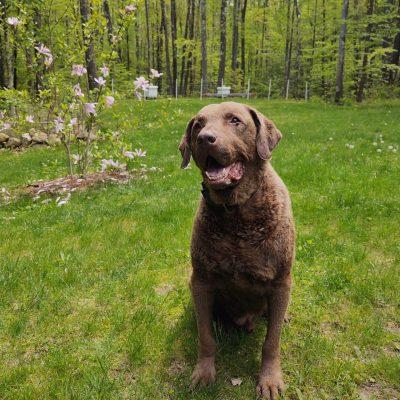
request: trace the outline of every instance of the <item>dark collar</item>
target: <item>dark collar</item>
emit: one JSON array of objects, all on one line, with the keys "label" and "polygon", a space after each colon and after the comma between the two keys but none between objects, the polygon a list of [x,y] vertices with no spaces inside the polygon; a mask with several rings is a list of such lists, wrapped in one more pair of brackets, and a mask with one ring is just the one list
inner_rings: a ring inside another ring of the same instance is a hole
[{"label": "dark collar", "polygon": [[214,202],[211,198],[209,191],[209,190],[204,183],[203,181],[202,183],[202,188],[201,192],[206,203],[208,207],[214,211],[219,212],[226,212],[230,213],[234,210],[235,206],[228,206],[224,204],[218,204]]}]

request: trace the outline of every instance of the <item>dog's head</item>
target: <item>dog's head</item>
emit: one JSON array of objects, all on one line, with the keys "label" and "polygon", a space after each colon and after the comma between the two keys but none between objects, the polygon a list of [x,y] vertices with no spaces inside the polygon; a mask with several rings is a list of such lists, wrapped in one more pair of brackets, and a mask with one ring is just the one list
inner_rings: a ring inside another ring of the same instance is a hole
[{"label": "dog's head", "polygon": [[282,136],[280,132],[273,123],[256,110],[246,105],[233,102],[226,102],[218,104],[212,104],[201,109],[197,115],[191,119],[187,126],[179,147],[183,158],[182,168],[187,167],[191,156],[201,171],[205,184],[213,193],[214,197],[232,197],[232,193],[250,189],[250,182],[258,182],[258,178],[263,172],[265,163],[270,159],[272,150],[275,148]]}]

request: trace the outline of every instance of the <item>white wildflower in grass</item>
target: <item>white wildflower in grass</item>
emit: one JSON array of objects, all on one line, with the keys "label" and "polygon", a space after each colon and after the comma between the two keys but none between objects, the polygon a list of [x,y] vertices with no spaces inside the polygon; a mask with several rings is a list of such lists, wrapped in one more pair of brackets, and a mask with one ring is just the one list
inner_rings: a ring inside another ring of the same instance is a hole
[{"label": "white wildflower in grass", "polygon": [[397,152],[397,149],[395,148],[394,147],[392,151],[395,153]]},{"label": "white wildflower in grass", "polygon": [[25,119],[26,119],[26,122],[30,123],[34,123],[34,117],[31,115],[27,115]]},{"label": "white wildflower in grass", "polygon": [[372,146],[377,146],[379,144],[376,142],[371,143],[374,145]]},{"label": "white wildflower in grass", "polygon": [[139,157],[145,157],[147,152],[142,150],[140,147],[139,149],[135,149],[135,151],[133,153],[134,156]]},{"label": "white wildflower in grass", "polygon": [[7,19],[7,23],[10,25],[15,27],[21,24],[22,22],[19,18],[15,17],[10,17],[8,18]]},{"label": "white wildflower in grass", "polygon": [[96,104],[98,103],[84,103],[84,113],[87,115],[96,115]]},{"label": "white wildflower in grass", "polygon": [[131,159],[134,159],[135,156],[133,152],[131,151],[123,151],[123,153],[122,153],[124,157]]},{"label": "white wildflower in grass", "polygon": [[379,147],[377,150],[378,153],[381,153],[382,151]]},{"label": "white wildflower in grass", "polygon": [[99,86],[104,87],[106,83],[106,80],[101,76],[99,77],[94,79],[94,80],[98,85]]},{"label": "white wildflower in grass", "polygon": [[328,139],[331,141],[334,139],[331,137]]},{"label": "white wildflower in grass", "polygon": [[115,100],[113,96],[105,96],[105,103],[107,107],[111,107],[115,102]]},{"label": "white wildflower in grass", "polygon": [[82,76],[87,73],[87,69],[82,65],[78,64],[74,64],[72,67],[71,75],[80,76]]},{"label": "white wildflower in grass", "polygon": [[57,207],[63,206],[63,205],[67,204],[71,196],[71,195],[69,192],[66,197],[62,199],[59,198],[58,197],[56,201]]},{"label": "white wildflower in grass", "polygon": [[107,66],[103,65],[103,67],[99,68],[103,76],[103,77],[107,77],[109,74],[109,68]]},{"label": "white wildflower in grass", "polygon": [[394,147],[391,145],[389,145],[388,148],[388,150],[393,150]]},{"label": "white wildflower in grass", "polygon": [[354,145],[352,144],[347,143],[346,146],[347,148],[352,149],[354,148]]}]

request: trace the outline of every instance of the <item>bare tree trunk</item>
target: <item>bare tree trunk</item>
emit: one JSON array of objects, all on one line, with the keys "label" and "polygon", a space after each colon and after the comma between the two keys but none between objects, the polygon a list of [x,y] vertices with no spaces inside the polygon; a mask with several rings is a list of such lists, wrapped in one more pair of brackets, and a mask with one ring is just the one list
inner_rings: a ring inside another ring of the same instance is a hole
[{"label": "bare tree trunk", "polygon": [[[193,58],[192,50],[190,49],[188,56],[188,60],[186,70],[187,68],[187,72],[185,74],[185,78],[183,88],[183,95],[187,94],[188,83],[191,72],[192,72]],[[187,0],[192,3],[191,6],[191,11],[189,23],[189,40],[193,41],[194,37],[194,31],[195,9],[195,0]]]},{"label": "bare tree trunk", "polygon": [[246,69],[246,64],[245,66],[246,60],[245,37],[246,31],[246,18],[247,0],[244,0],[241,12],[241,68],[243,72],[243,79],[245,79]]},{"label": "bare tree trunk", "polygon": [[193,1],[189,0],[187,2],[187,9],[185,26],[184,37],[185,41],[182,47],[182,57],[181,70],[180,91],[183,95],[184,93],[184,82],[186,77],[188,73],[186,66],[186,40],[188,39],[189,35],[189,26],[191,18],[192,10],[192,2]]},{"label": "bare tree trunk", "polygon": [[165,52],[166,68],[166,74],[168,82],[169,88],[169,94],[172,95],[173,93],[173,89],[174,85],[172,80],[171,69],[170,61],[169,46],[169,34],[166,16],[166,7],[165,0],[160,0],[161,7],[162,23],[164,31]]},{"label": "bare tree trunk", "polygon": [[314,62],[315,53],[316,35],[317,18],[318,0],[315,0],[314,10],[313,23],[312,45],[312,50],[310,64],[310,68],[308,72],[308,76],[309,80],[311,78]]},{"label": "bare tree trunk", "polygon": [[326,83],[325,74],[326,52],[325,48],[326,42],[326,28],[327,30],[326,23],[326,0],[322,0],[322,23],[323,27],[322,44],[322,49],[321,70],[321,82],[323,98],[325,99],[326,97]]},{"label": "bare tree trunk", "polygon": [[290,71],[288,71],[290,67],[289,64],[289,60],[291,56],[289,51],[291,44],[291,33],[292,31],[290,22],[291,10],[291,0],[287,0],[287,4],[286,25],[286,31],[285,52],[285,62],[284,69],[285,67],[284,78],[284,86],[282,89],[282,94],[284,95],[285,93],[287,84],[288,76],[290,76]]},{"label": "bare tree trunk", "polygon": [[300,93],[302,90],[301,86],[302,80],[302,70],[301,59],[302,55],[301,32],[301,14],[299,5],[298,0],[294,0],[294,4],[296,11],[296,27],[297,31],[296,33],[297,37],[296,62],[297,80],[296,85],[296,92],[297,90],[296,96],[299,97],[301,96]]},{"label": "bare tree trunk", "polygon": [[[157,38],[157,70],[159,71],[163,71],[162,63],[163,43],[163,27],[162,22],[161,20],[159,27]],[[158,89],[161,94],[162,91],[162,85],[163,81],[162,77],[160,77],[158,83]]]},{"label": "bare tree trunk", "polygon": [[97,70],[95,62],[94,51],[94,42],[92,37],[86,37],[84,26],[88,23],[89,19],[90,7],[90,0],[80,0],[80,8],[82,27],[83,36],[85,47],[85,59],[87,71],[88,84],[89,90],[93,90],[96,86],[95,79],[97,75]]},{"label": "bare tree trunk", "polygon": [[[397,23],[396,22],[397,30],[398,30],[393,42],[393,51],[390,56],[389,61],[390,64],[397,66],[399,66],[400,56],[400,0],[398,3],[398,7],[396,19]],[[389,75],[389,83],[393,84],[396,80],[398,74],[395,70],[390,70]]]},{"label": "bare tree trunk", "polygon": [[177,70],[177,27],[176,6],[176,2],[175,0],[171,0],[171,28],[172,50],[172,66],[173,94],[175,95],[178,93],[175,93],[176,89],[176,85],[175,85],[177,78],[178,71]]},{"label": "bare tree trunk", "polygon": [[[286,93],[286,89],[287,87],[289,79],[290,81],[291,70],[292,58],[293,38],[294,24],[295,4],[293,4],[291,11],[290,30],[288,46],[287,59],[284,84],[283,92]],[[288,2],[288,7],[290,7],[289,3]]]},{"label": "bare tree trunk", "polygon": [[342,23],[339,36],[339,44],[338,57],[336,79],[335,102],[337,104],[341,104],[343,100],[343,90],[344,92],[343,86],[344,76],[345,54],[345,45],[347,30],[347,20],[349,5],[349,0],[343,0],[342,13]]},{"label": "bare tree trunk", "polygon": [[147,73],[150,73],[151,63],[151,45],[150,26],[150,7],[149,0],[145,0],[145,4],[146,24],[146,28],[147,48]]},{"label": "bare tree trunk", "polygon": [[226,20],[227,4],[227,0],[221,0],[221,4],[220,27],[220,42],[219,63],[218,78],[217,82],[220,87],[224,78],[226,62]]},{"label": "bare tree trunk", "polygon": [[140,30],[139,21],[139,17],[138,15],[135,21],[135,45],[136,65],[136,74],[139,75],[140,75],[140,60],[141,56],[140,47],[140,35],[139,28]]},{"label": "bare tree trunk", "polygon": [[201,73],[203,84],[203,89],[207,92],[207,23],[206,16],[207,18],[206,0],[200,0],[201,23],[201,53],[202,57],[201,64]]},{"label": "bare tree trunk", "polygon": [[129,30],[127,27],[126,31],[125,36],[126,34],[126,66],[127,70],[129,70],[131,65],[130,64],[130,47],[129,42],[130,44],[129,35]]},{"label": "bare tree trunk", "polygon": [[7,86],[6,77],[6,49],[5,45],[7,41],[6,36],[7,38],[6,31],[7,27],[5,22],[6,14],[5,4],[5,0],[0,0],[0,57],[0,89],[1,89]]},{"label": "bare tree trunk", "polygon": [[109,44],[110,48],[112,44],[113,26],[112,21],[109,4],[108,0],[103,0],[103,10],[106,21],[107,31],[107,36]]},{"label": "bare tree trunk", "polygon": [[237,69],[238,44],[238,40],[239,32],[238,28],[239,20],[238,22],[239,17],[239,13],[240,1],[238,0],[234,0],[233,10],[233,14],[232,18],[233,22],[232,29],[232,41],[231,66],[233,71]]},{"label": "bare tree trunk", "polygon": [[[374,26],[370,20],[367,25],[365,37],[365,44],[361,72],[356,94],[356,102],[362,102],[364,98],[364,89],[367,84],[368,76],[367,66],[368,68],[368,56],[370,52],[371,47],[370,43],[372,30]],[[367,18],[373,16],[375,1],[373,0],[368,0],[367,14]]]}]

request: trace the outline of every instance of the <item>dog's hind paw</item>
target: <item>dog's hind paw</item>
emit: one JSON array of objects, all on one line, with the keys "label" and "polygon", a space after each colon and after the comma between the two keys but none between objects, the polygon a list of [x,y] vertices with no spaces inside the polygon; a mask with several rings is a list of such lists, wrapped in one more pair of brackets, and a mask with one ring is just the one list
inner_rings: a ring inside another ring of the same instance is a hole
[{"label": "dog's hind paw", "polygon": [[206,359],[199,360],[196,366],[192,375],[191,380],[190,388],[192,389],[198,386],[205,386],[215,382],[216,370],[215,372],[214,358],[204,358]]}]

